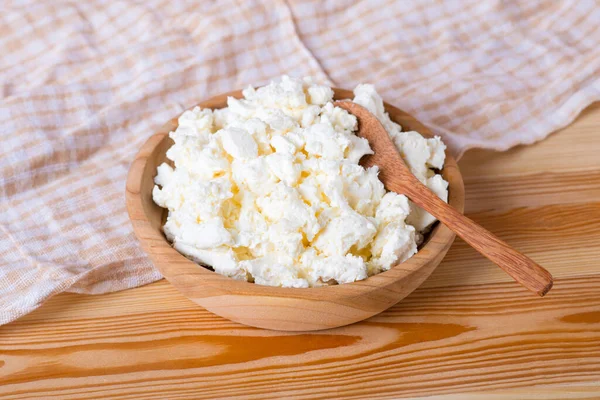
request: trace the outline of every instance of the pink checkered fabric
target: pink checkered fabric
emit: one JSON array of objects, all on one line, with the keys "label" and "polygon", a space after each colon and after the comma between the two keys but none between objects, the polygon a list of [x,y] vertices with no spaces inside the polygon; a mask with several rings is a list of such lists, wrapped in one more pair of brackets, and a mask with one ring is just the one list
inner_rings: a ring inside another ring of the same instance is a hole
[{"label": "pink checkered fabric", "polygon": [[324,83],[352,89],[359,82],[374,83],[387,101],[417,116],[445,139],[457,156],[473,146],[502,150],[518,144],[534,142],[571,122],[583,108],[600,98],[600,6],[596,1],[494,1],[484,0],[207,2],[161,0],[131,1],[3,1],[0,14],[0,154],[0,323],[6,323],[32,310],[58,292],[103,293],[143,285],[161,278],[135,241],[125,209],[124,188],[128,166],[140,145],[162,124],[204,98],[252,84],[263,84],[280,75],[311,76]]}]

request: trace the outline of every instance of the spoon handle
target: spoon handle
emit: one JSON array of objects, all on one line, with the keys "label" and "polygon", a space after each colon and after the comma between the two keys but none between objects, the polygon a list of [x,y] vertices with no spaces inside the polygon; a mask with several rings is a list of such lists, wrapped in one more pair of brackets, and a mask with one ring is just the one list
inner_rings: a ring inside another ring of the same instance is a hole
[{"label": "spoon handle", "polygon": [[501,268],[523,286],[543,297],[551,288],[553,284],[552,275],[545,269],[523,254],[517,251],[506,243],[484,228],[459,212],[442,200],[429,189],[415,178],[415,182],[410,185],[403,185],[403,190],[399,193],[404,193],[416,204],[434,216],[476,250]]}]

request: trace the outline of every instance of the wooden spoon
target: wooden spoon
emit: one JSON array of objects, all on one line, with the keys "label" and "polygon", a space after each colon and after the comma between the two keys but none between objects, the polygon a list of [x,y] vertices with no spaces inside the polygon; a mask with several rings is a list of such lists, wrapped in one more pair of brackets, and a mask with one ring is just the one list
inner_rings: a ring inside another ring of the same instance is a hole
[{"label": "wooden spoon", "polygon": [[357,135],[367,139],[375,154],[366,156],[361,159],[361,164],[365,167],[376,165],[380,168],[379,177],[387,189],[405,195],[413,202],[431,214],[453,231],[477,251],[499,266],[519,283],[540,296],[544,296],[551,288],[553,284],[553,278],[549,272],[529,258],[517,251],[488,231],[447,204],[414,176],[404,162],[387,132],[378,119],[365,108],[351,101],[335,101],[335,105],[346,110],[356,116],[359,124]]}]

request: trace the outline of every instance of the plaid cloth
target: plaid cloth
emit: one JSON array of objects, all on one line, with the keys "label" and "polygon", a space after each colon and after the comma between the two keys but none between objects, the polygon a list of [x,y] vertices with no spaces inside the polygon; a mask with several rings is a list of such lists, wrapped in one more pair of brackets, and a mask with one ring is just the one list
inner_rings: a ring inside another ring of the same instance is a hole
[{"label": "plaid cloth", "polygon": [[443,137],[457,156],[473,146],[502,150],[521,143],[532,143],[571,122],[583,108],[600,98],[600,6],[595,1],[488,1],[484,0],[352,1],[269,1],[209,2],[158,0],[130,1],[3,1],[0,7],[0,131],[0,323],[6,323],[38,307],[43,301],[60,292],[103,293],[147,284],[162,278],[137,245],[125,210],[124,187],[129,164],[137,150],[156,128],[202,99],[251,84],[262,84],[279,75],[312,76],[324,83],[351,89],[359,82],[374,83],[385,100],[417,116]]}]

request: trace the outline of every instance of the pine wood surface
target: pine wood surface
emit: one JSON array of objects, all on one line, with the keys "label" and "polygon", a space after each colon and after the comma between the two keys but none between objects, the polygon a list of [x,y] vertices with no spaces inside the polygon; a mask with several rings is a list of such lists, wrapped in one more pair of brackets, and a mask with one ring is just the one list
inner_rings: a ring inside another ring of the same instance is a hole
[{"label": "pine wood surface", "polygon": [[187,299],[165,281],[118,293],[96,296],[61,294],[24,318],[0,328],[0,399],[60,398],[65,399],[117,398],[121,399],[246,398],[252,399],[315,398],[382,399],[427,397],[435,400],[510,399],[596,399],[600,397],[600,174],[600,102],[585,110],[575,123],[541,142],[502,153],[475,150],[467,153],[459,163],[465,182],[467,215],[549,270],[556,280],[553,288],[544,299],[533,296],[458,238],[444,260],[422,286],[397,305],[379,315],[351,326],[313,333],[284,333],[245,327],[209,313]]}]

